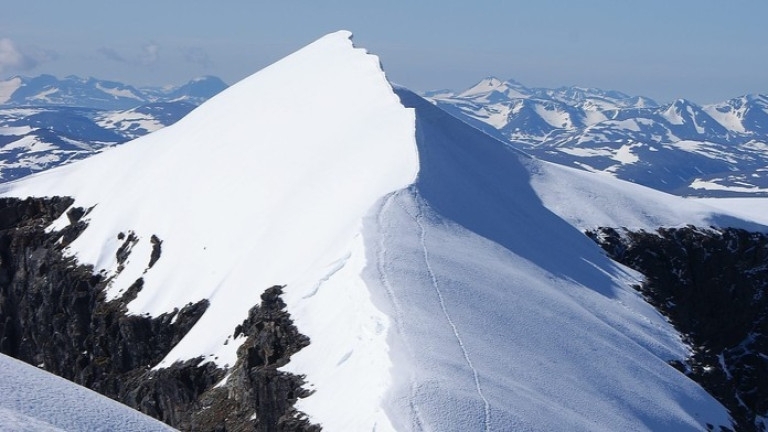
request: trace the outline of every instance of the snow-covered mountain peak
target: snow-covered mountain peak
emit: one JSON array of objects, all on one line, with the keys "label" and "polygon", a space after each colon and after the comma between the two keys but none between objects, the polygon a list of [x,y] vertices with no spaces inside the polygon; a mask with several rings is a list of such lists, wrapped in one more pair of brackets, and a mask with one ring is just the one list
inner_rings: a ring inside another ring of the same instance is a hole
[{"label": "snow-covered mountain peak", "polygon": [[677,99],[666,108],[663,112],[663,116],[673,125],[680,125],[684,124],[685,120],[693,115],[693,108],[691,103],[684,99]]},{"label": "snow-covered mountain peak", "polygon": [[482,93],[486,93],[499,88],[503,83],[500,79],[490,76],[485,78],[473,86],[462,92],[459,96],[465,97],[470,96],[476,95]]},{"label": "snow-covered mountain peak", "polygon": [[[326,265],[343,256],[364,213],[382,196],[413,181],[418,168],[413,132],[413,114],[401,106],[379,66],[378,58],[352,46],[349,32],[336,32],[317,41],[222,92],[176,124],[79,163],[46,172],[3,188],[17,195],[66,195],[76,197],[76,205],[92,208],[88,230],[70,247],[80,260],[112,273],[116,269],[115,252],[119,233],[133,230],[140,239],[134,250],[132,260],[114,280],[111,293],[114,297],[143,275],[146,287],[130,306],[132,312],[158,314],[209,297],[212,305],[197,327],[178,346],[165,363],[202,354],[217,357],[222,364],[234,362],[236,344],[223,344],[266,287],[285,283],[298,292],[312,290],[301,281],[316,280]],[[163,257],[151,270],[147,269],[153,234],[163,241]],[[223,232],[210,226],[219,222],[240,228]],[[198,269],[183,273],[179,268]]]},{"label": "snow-covered mountain peak", "polygon": [[494,101],[523,98],[528,97],[529,93],[522,85],[513,80],[503,81],[495,77],[491,76],[482,80],[473,86],[460,93],[456,97],[461,98],[480,99]]},{"label": "snow-covered mountain peak", "polygon": [[[678,332],[631,288],[640,276],[608,259],[579,229],[595,225],[644,227],[711,222],[713,210],[605,176],[574,171],[535,160],[456,119],[407,90],[392,90],[376,57],[352,46],[350,32],[342,31],[324,37],[224,91],[174,125],[91,158],[1,186],[2,195],[74,196],[76,206],[88,208],[87,227],[68,248],[79,260],[114,278],[107,294],[114,299],[141,277],[144,287],[128,305],[130,313],[156,315],[206,298],[209,308],[157,368],[198,356],[222,365],[233,365],[240,340],[232,335],[268,286],[285,284],[284,299],[298,329],[312,340],[281,369],[305,376],[314,393],[296,405],[327,430],[557,430],[697,430],[729,422],[726,410],[667,361],[683,359],[687,352]],[[544,130],[573,127],[581,121],[556,100],[517,99],[528,121]],[[117,253],[128,232],[137,239],[127,260],[119,264]],[[485,88],[507,85],[490,80]],[[63,216],[52,228],[68,224]]]}]

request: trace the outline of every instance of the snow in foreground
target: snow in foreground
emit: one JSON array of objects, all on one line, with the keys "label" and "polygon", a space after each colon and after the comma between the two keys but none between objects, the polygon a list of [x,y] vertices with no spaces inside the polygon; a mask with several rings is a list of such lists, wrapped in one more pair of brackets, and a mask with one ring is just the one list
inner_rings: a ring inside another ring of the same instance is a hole
[{"label": "snow in foreground", "polygon": [[[579,229],[596,225],[652,227],[667,225],[739,222],[710,208],[608,178],[556,167],[532,159],[463,124],[406,90],[392,91],[375,57],[353,47],[346,31],[331,34],[223,92],[174,125],[87,160],[2,186],[4,195],[71,195],[81,207],[91,207],[88,229],[69,248],[82,261],[114,275],[118,233],[132,230],[141,238],[108,292],[113,298],[140,276],[146,284],[129,311],[155,315],[206,297],[212,304],[199,322],[159,366],[201,355],[222,365],[234,364],[237,341],[227,340],[267,286],[286,283],[285,300],[299,330],[311,338],[311,344],[295,356],[285,369],[305,375],[315,393],[297,406],[327,430],[585,430],[703,430],[707,423],[728,425],[727,411],[698,386],[667,363],[688,354],[675,330],[630,288],[641,276],[609,260]],[[163,240],[161,260],[148,270],[152,234]]]},{"label": "snow in foreground", "polygon": [[17,432],[66,432],[159,431],[173,431],[170,427],[121,404],[80,386],[19,361],[0,354],[0,431]]}]

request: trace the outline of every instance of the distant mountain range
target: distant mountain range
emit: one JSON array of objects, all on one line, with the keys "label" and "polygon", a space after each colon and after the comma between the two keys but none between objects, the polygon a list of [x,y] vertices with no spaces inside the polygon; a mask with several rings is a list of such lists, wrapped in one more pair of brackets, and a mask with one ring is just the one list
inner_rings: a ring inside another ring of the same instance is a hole
[{"label": "distant mountain range", "polygon": [[[513,80],[504,81],[490,77],[461,92],[446,90],[429,92],[423,95],[439,107],[479,129],[541,159],[590,171],[598,171],[673,194],[700,196],[768,196],[768,97],[764,95],[747,95],[719,103],[700,106],[682,98],[664,106],[647,97],[583,87],[531,88]],[[87,156],[174,123],[198,105],[228,87],[220,78],[208,76],[194,79],[183,85],[147,88],[111,81],[71,76],[60,79],[47,74],[36,77],[13,77],[0,82],[0,181],[7,181]]]},{"label": "distant mountain range", "polygon": [[198,105],[228,87],[221,79],[211,76],[206,76],[194,79],[180,86],[156,87],[136,87],[118,82],[73,76],[60,79],[50,75],[41,75],[33,78],[16,76],[0,82],[0,106],[26,107],[59,106],[90,108],[104,110],[126,110],[150,103],[170,103],[183,102]]},{"label": "distant mountain range", "polygon": [[70,76],[60,80],[47,74],[32,78],[16,77],[0,82],[0,181],[7,181],[58,165],[87,157],[104,149],[138,137],[176,122],[197,106],[228,86],[218,78],[209,76],[194,79],[182,86],[159,88],[139,88],[116,82]]},{"label": "distant mountain range", "polygon": [[719,103],[700,106],[688,100],[680,99],[662,106],[649,98],[629,95],[620,92],[581,87],[541,88],[528,88],[517,82],[487,78],[463,92],[441,91],[425,93],[426,97],[438,106],[468,123],[539,158],[586,170],[607,172],[617,177],[675,194],[705,196],[768,195],[768,98],[764,95],[747,95]]}]

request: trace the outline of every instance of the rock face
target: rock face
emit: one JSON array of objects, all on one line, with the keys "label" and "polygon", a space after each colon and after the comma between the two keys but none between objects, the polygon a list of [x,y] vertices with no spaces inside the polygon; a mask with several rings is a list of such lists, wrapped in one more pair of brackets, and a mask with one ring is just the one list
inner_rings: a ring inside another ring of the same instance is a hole
[{"label": "rock face", "polygon": [[298,399],[308,396],[312,393],[303,388],[304,378],[276,369],[288,363],[290,356],[309,344],[309,339],[298,332],[285,309],[286,305],[281,299],[282,287],[274,285],[261,295],[262,303],[252,308],[247,319],[235,329],[234,338],[248,337],[238,349],[238,360],[228,376],[226,386],[214,389],[202,399],[212,407],[193,414],[193,424],[223,425],[227,431],[321,431],[320,426],[310,424],[304,415],[292,407]]},{"label": "rock face", "polygon": [[[302,386],[303,378],[276,370],[288,362],[291,355],[310,343],[293,325],[280,297],[281,287],[269,288],[262,297],[262,304],[254,307],[243,324],[233,331],[233,336],[243,338],[236,365],[226,371],[199,357],[165,369],[152,370],[201,317],[209,304],[204,300],[156,317],[128,315],[126,306],[142,288],[143,280],[139,279],[118,299],[106,301],[105,290],[110,280],[63,254],[63,249],[88,226],[82,219],[87,211],[72,207],[67,213],[71,224],[60,231],[46,232],[45,228],[73,205],[71,198],[29,198],[25,200],[0,198],[0,351],[85,386],[126,404],[182,430],[199,431],[283,431],[320,430],[292,408],[296,400],[309,394]],[[130,232],[116,253],[118,261],[126,259],[137,237]],[[153,235],[152,265],[161,258],[160,239]],[[213,387],[226,376],[226,384]]]},{"label": "rock face", "polygon": [[768,235],[735,229],[699,229],[691,226],[677,229],[660,229],[654,233],[603,228],[588,233],[612,258],[644,274],[647,280],[637,289],[678,329],[693,350],[685,363],[675,365],[701,385],[729,409],[739,431],[763,431],[768,429],[768,422],[764,419],[768,412],[768,346]]}]

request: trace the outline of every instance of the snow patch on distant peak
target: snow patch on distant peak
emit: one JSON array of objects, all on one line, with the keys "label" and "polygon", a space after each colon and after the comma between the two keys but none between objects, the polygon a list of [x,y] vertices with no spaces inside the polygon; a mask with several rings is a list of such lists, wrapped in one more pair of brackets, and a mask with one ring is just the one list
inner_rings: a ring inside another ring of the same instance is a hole
[{"label": "snow patch on distant peak", "polygon": [[740,107],[735,107],[727,103],[720,104],[708,105],[702,109],[717,122],[727,129],[741,133],[746,133],[747,131],[742,122],[745,109],[744,105]]},{"label": "snow patch on distant peak", "polygon": [[101,91],[110,95],[116,98],[127,98],[139,100],[143,99],[137,95],[130,90],[129,89],[111,88],[103,86],[101,83],[96,83],[96,88]]},{"label": "snow patch on distant peak", "polygon": [[684,100],[678,99],[665,110],[662,115],[670,124],[677,125],[684,125],[684,120],[682,108],[688,104]]},{"label": "snow patch on distant peak", "polygon": [[57,88],[48,88],[37,94],[29,98],[32,100],[39,101],[48,102],[50,101],[49,96],[50,96],[59,92],[60,90]]},{"label": "snow patch on distant peak", "polygon": [[8,80],[0,82],[0,105],[8,101],[16,90],[21,87],[22,83],[22,79],[19,77],[14,77]]}]

